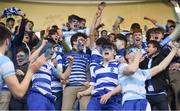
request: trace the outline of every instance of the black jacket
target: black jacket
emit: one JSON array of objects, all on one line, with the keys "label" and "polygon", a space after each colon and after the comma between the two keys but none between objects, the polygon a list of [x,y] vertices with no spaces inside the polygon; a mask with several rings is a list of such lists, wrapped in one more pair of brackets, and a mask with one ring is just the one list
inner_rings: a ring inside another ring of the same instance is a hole
[{"label": "black jacket", "polygon": [[[153,77],[151,78],[152,84],[156,93],[161,92],[168,89],[169,79],[168,68],[166,68],[166,69],[162,71]],[[152,57],[152,59],[151,68],[157,65],[169,54],[170,50],[168,47],[165,47],[161,49],[159,53],[160,54],[155,55],[157,56]],[[148,63],[150,59],[151,58],[146,57],[140,64],[140,68],[143,69],[148,69]]]}]

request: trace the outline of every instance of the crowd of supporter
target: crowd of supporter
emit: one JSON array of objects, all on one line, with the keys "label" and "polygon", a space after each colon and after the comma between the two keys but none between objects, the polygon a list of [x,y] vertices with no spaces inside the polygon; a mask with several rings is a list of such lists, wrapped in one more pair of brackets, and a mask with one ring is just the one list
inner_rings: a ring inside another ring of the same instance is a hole
[{"label": "crowd of supporter", "polygon": [[[103,10],[106,4],[103,1],[98,7],[94,17],[93,21],[89,27],[86,26],[86,19],[75,14],[69,15],[66,25],[60,28],[58,24],[48,27],[40,31],[42,37],[38,38],[33,30],[35,24],[22,13],[1,16],[0,19],[6,19],[6,23],[1,22],[0,25],[0,95],[0,110],[180,110],[180,50],[179,48],[180,42],[179,38],[167,44],[165,41],[173,32],[176,26],[175,21],[169,19],[165,25],[161,25],[155,20],[149,17],[144,17],[144,19],[154,24],[155,27],[147,28],[143,31],[141,25],[136,21],[131,25],[129,30],[120,30],[121,23],[128,18],[123,18],[118,16],[114,24],[112,24],[112,31],[105,30],[106,24],[101,21]],[[20,85],[25,84],[22,95],[18,94],[16,86],[21,87],[18,85],[13,85],[13,80],[16,81],[14,76],[12,80],[11,77],[15,75]],[[14,28],[15,20],[12,16],[19,16],[21,20],[20,24]],[[37,58],[42,55],[49,58],[45,59],[40,58],[40,62]],[[33,73],[30,77],[29,72]],[[36,63],[44,62],[38,65]],[[9,59],[5,58],[5,54]],[[7,50],[4,49],[6,45]],[[36,66],[32,68],[32,65]],[[13,64],[9,61],[11,60]]]}]

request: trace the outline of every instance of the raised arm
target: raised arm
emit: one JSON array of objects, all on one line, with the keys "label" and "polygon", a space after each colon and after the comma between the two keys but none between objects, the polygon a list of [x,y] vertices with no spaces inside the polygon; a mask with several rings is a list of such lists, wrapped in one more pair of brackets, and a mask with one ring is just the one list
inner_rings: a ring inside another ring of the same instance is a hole
[{"label": "raised arm", "polygon": [[90,30],[90,48],[92,48],[95,41],[95,33],[96,27],[100,25],[101,20],[102,12],[105,6],[106,5],[103,5],[99,4],[98,6],[98,10],[97,10],[92,23]]},{"label": "raised arm", "polygon": [[35,61],[29,64],[29,66],[26,74],[25,75],[25,76],[22,82],[20,84],[18,81],[17,77],[15,75],[9,76],[5,78],[5,82],[8,86],[8,87],[12,93],[13,94],[18,97],[23,97],[27,90],[29,86],[31,79],[32,79],[32,75],[46,62],[49,55],[47,55],[45,56],[44,54],[41,56]]},{"label": "raised arm", "polygon": [[157,21],[157,20],[147,17],[144,17],[144,19],[149,21],[155,25],[156,27],[160,27],[164,29],[164,26],[160,25]]},{"label": "raised arm", "polygon": [[155,25],[156,25],[157,21],[154,19],[148,17],[144,17],[144,19],[149,21]]},{"label": "raised arm", "polygon": [[173,58],[176,54],[178,49],[174,46],[173,46],[171,51],[167,57],[158,65],[150,69],[150,72],[151,76],[154,76],[166,68],[170,63]]},{"label": "raised arm", "polygon": [[40,54],[41,50],[44,48],[48,41],[48,40],[43,39],[43,40],[39,48],[30,55],[29,59],[30,61],[34,61]]},{"label": "raised arm", "polygon": [[119,26],[124,20],[125,19],[120,16],[119,15],[116,19],[115,23],[113,24],[113,28],[112,29],[115,34],[118,34],[120,31],[120,27]]},{"label": "raised arm", "polygon": [[63,33],[61,29],[58,29],[57,33],[58,31],[59,41],[58,43],[63,46],[63,47],[65,51],[65,53],[70,51],[71,50],[69,46],[67,44],[63,38]]},{"label": "raised arm", "polygon": [[142,58],[142,54],[141,51],[136,51],[135,56],[134,54],[134,58],[132,62],[133,63],[130,63],[126,66],[125,66],[123,70],[123,74],[129,75],[133,74],[137,71],[139,67],[140,59]]},{"label": "raised arm", "polygon": [[68,56],[67,58],[68,62],[68,66],[64,73],[61,74],[61,73],[62,72],[58,73],[57,77],[61,79],[62,80],[66,80],[69,76],[71,73],[72,66],[73,62],[73,57],[72,56]]}]

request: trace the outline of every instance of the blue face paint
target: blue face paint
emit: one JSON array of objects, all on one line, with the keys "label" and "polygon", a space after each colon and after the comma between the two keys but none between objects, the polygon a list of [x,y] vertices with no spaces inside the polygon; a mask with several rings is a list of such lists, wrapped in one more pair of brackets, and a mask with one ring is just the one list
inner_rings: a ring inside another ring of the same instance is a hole
[{"label": "blue face paint", "polygon": [[112,51],[112,46],[110,45],[105,45],[101,48],[104,50],[107,49]]},{"label": "blue face paint", "polygon": [[54,67],[50,70],[52,71],[52,75],[56,77],[58,77],[58,69]]},{"label": "blue face paint", "polygon": [[101,46],[99,49],[99,52],[102,56],[103,54],[103,48]]},{"label": "blue face paint", "polygon": [[78,41],[77,48],[80,52],[81,51],[84,49],[84,45],[81,43],[79,42],[81,41]]},{"label": "blue face paint", "polygon": [[44,52],[45,57],[50,58],[52,54],[52,50],[49,48],[45,51],[45,54]]}]

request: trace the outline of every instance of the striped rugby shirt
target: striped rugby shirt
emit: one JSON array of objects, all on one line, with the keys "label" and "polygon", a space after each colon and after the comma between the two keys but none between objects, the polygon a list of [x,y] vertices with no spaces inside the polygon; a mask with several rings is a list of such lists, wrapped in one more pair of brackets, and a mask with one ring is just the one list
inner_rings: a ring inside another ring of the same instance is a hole
[{"label": "striped rugby shirt", "polygon": [[103,61],[103,57],[102,56],[97,49],[93,49],[91,54],[91,58],[90,69],[91,77],[94,77],[94,70],[93,72],[94,69],[97,65],[102,63]]},{"label": "striped rugby shirt", "polygon": [[[62,91],[62,85],[59,80],[59,79],[56,78],[53,74],[53,68],[55,68],[53,63],[52,63],[51,59],[49,60],[33,75],[32,82],[32,90],[34,90],[38,92],[39,92],[47,97],[52,100],[53,100],[56,98],[53,94],[52,96],[52,92],[55,92]],[[58,72],[62,72],[62,54],[63,50],[61,46],[59,45],[54,46],[55,52],[51,58],[55,58],[58,62],[57,68]]]},{"label": "striped rugby shirt", "polygon": [[68,79],[69,83],[68,82],[68,86],[82,86],[82,83],[87,82],[87,70],[88,72],[87,66],[89,65],[90,59],[90,55],[85,53],[82,51],[76,52],[72,50],[72,51],[69,52],[64,55],[64,67],[66,68],[68,64],[67,58],[68,56],[72,56],[74,58],[72,68],[71,73]]},{"label": "striped rugby shirt", "polygon": [[44,65],[42,65],[40,69],[33,75],[32,80],[32,89],[30,90],[38,92],[45,96],[51,100],[55,100],[56,97],[52,95],[51,83],[52,81],[52,70],[50,70],[54,67],[52,62],[50,61],[52,60],[48,60]]},{"label": "striped rugby shirt", "polygon": [[[62,58],[64,49],[63,48],[61,45],[57,44],[54,48],[55,52],[52,57],[53,59],[54,57],[57,61],[57,67],[56,67],[58,71],[59,72],[63,72],[63,64],[62,66],[63,61]],[[61,91],[63,90],[63,86],[58,78],[56,78],[53,74],[52,79],[51,87],[52,91],[52,92],[56,92]]]},{"label": "striped rugby shirt", "polygon": [[112,91],[117,85],[118,87],[118,68],[120,64],[120,62],[113,60],[114,61],[110,61],[107,65],[101,65],[97,64],[97,66],[95,66],[93,70],[94,76],[92,76],[90,84],[94,86],[94,90],[90,93],[93,95],[97,95],[95,94],[99,95],[98,93],[102,91],[108,91],[106,92]]}]

